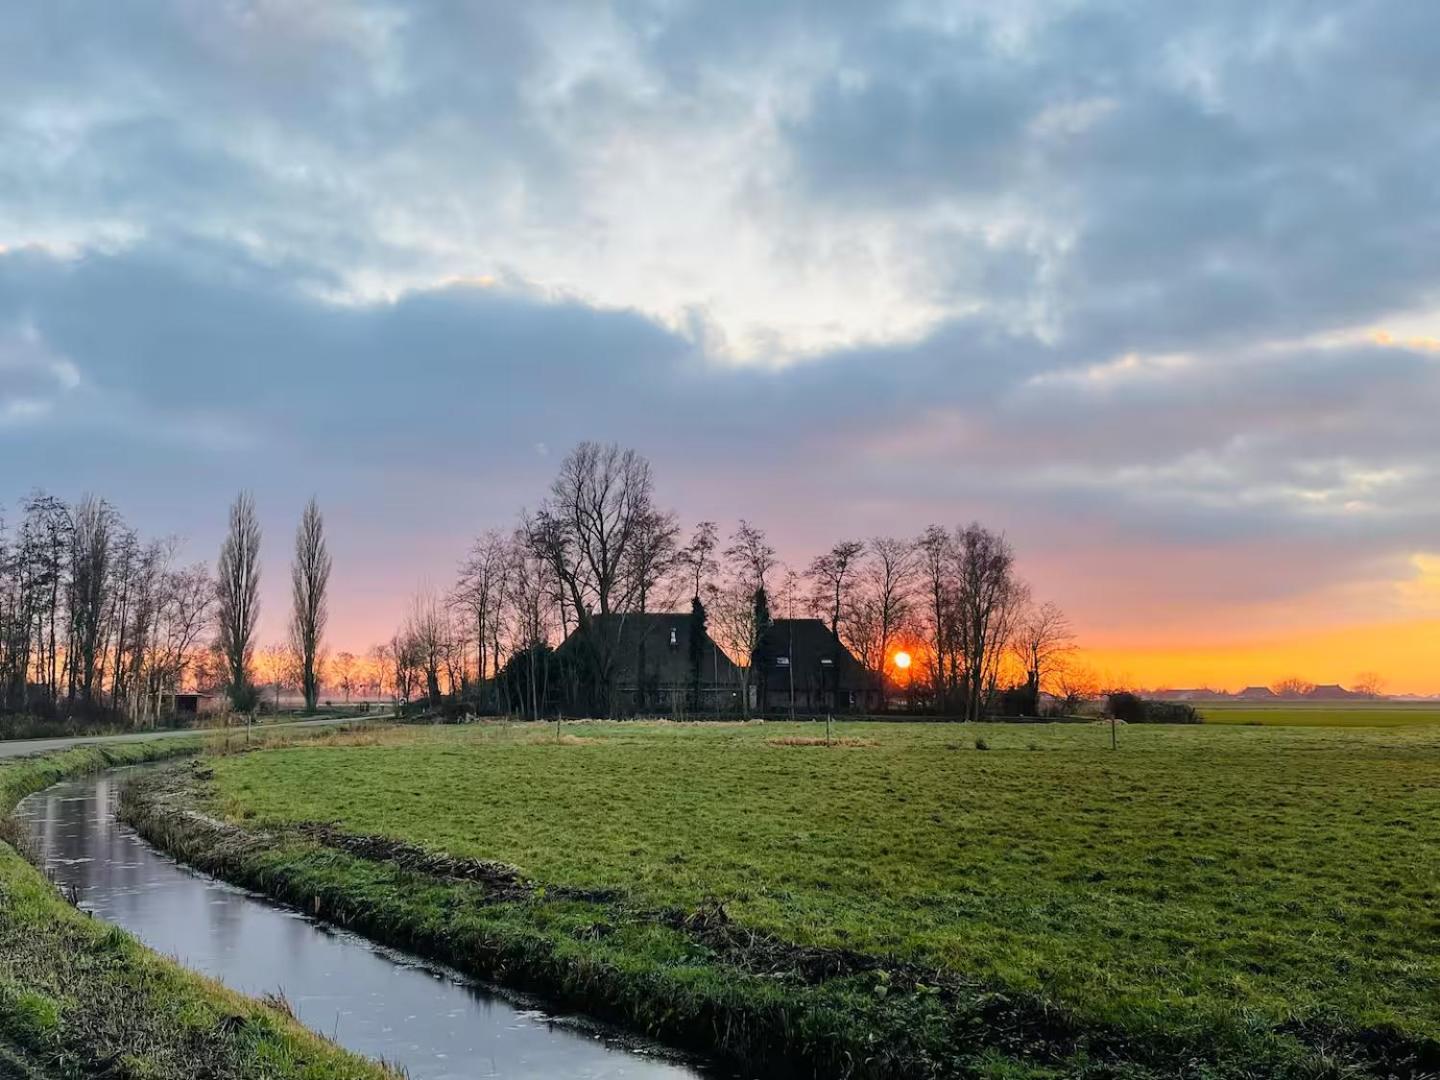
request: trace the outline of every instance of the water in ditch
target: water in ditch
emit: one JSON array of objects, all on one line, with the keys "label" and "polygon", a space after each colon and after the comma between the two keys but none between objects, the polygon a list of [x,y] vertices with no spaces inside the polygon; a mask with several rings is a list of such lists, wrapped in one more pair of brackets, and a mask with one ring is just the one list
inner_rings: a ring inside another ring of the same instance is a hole
[{"label": "water in ditch", "polygon": [[301,1021],[351,1050],[404,1066],[412,1080],[572,1078],[595,1080],[683,1080],[707,1074],[574,1018],[558,1017],[503,996],[447,970],[398,954],[175,864],[117,821],[115,811],[122,772],[57,785],[23,800],[16,813],[27,824],[54,879],[95,916],[127,930],[155,950],[249,995],[282,992]]}]

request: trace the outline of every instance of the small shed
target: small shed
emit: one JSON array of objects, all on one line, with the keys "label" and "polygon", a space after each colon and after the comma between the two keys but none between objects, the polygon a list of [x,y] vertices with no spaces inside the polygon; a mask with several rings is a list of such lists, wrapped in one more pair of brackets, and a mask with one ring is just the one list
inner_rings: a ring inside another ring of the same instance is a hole
[{"label": "small shed", "polygon": [[171,694],[171,712],[178,717],[195,717],[215,714],[224,711],[226,701],[222,695],[211,692],[190,691]]}]

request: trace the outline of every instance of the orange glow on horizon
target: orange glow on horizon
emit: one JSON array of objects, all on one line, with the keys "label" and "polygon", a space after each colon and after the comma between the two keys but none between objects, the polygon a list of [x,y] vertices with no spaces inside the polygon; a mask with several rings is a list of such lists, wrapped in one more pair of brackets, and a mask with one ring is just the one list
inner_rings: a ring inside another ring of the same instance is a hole
[{"label": "orange glow on horizon", "polygon": [[1147,689],[1209,688],[1235,691],[1251,685],[1269,685],[1294,675],[1319,683],[1352,684],[1360,672],[1375,671],[1384,677],[1386,694],[1440,695],[1440,619],[1362,625],[1224,644],[1188,645],[1182,641],[1154,644],[1123,641],[1087,646],[1083,633],[1077,662],[1108,680]]}]

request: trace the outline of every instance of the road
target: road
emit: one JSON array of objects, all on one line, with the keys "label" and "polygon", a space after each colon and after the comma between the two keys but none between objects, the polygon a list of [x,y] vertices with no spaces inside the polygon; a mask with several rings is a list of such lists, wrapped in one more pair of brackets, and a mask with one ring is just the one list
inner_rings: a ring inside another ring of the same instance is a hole
[{"label": "road", "polygon": [[[82,745],[143,741],[163,738],[186,737],[216,733],[209,730],[179,729],[108,735],[0,741],[0,759],[18,757],[70,748]],[[341,717],[327,717],[311,720],[257,725],[255,730],[264,732],[332,725],[368,719],[390,719],[389,715],[372,713]],[[231,731],[243,731],[237,727]]]}]

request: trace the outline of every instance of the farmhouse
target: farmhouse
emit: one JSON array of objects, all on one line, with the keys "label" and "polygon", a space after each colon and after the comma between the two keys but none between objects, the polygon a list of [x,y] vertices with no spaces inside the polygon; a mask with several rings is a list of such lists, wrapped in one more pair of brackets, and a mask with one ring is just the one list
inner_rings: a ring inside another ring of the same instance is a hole
[{"label": "farmhouse", "polygon": [[754,658],[755,684],[761,710],[768,713],[786,712],[792,709],[803,712],[869,712],[882,708],[882,692],[878,678],[853,655],[822,620],[811,618],[775,620],[761,639]]},{"label": "farmhouse", "polygon": [[[695,626],[689,613],[628,613],[594,617],[594,629],[613,651],[616,706],[622,712],[673,711],[688,708],[704,712],[734,711],[739,708],[744,681],[740,670],[705,631]],[[562,661],[582,657],[585,646],[577,629],[560,646],[556,654]],[[699,663],[697,696],[695,671],[691,660],[696,653]],[[699,631],[699,645],[692,654],[691,634]]]}]

